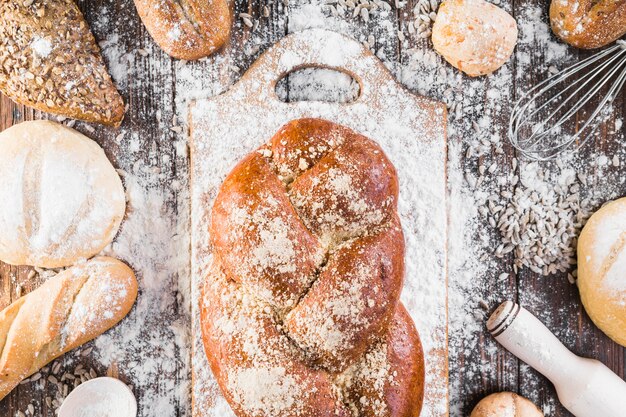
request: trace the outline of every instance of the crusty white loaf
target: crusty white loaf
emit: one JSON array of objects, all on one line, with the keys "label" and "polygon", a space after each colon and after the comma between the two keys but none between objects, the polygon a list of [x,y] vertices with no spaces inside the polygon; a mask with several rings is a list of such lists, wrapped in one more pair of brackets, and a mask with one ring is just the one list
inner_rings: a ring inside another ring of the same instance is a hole
[{"label": "crusty white loaf", "polygon": [[0,133],[0,154],[2,158],[0,165],[0,254],[0,260],[15,265],[24,264],[52,268],[71,265],[81,258],[89,258],[100,252],[115,236],[125,212],[125,193],[119,176],[98,144],[80,133],[57,123],[46,121],[32,121],[16,125]]},{"label": "crusty white loaf", "polygon": [[583,304],[587,312],[596,325],[617,343],[626,346],[626,198],[621,198],[606,205],[591,216],[581,233],[578,243],[578,285]]},{"label": "crusty white loaf", "polygon": [[133,271],[121,261],[106,257],[98,257],[87,262],[70,268],[47,280],[41,287],[16,301],[0,313],[0,400],[4,397],[25,378],[33,374],[52,360],[98,336],[119,322],[131,309],[137,295],[137,283]]},{"label": "crusty white loaf", "polygon": [[231,7],[228,0],[134,0],[137,11],[148,31],[159,46],[167,53],[173,57],[188,60],[193,60],[208,56],[225,45],[230,36],[232,17]]}]

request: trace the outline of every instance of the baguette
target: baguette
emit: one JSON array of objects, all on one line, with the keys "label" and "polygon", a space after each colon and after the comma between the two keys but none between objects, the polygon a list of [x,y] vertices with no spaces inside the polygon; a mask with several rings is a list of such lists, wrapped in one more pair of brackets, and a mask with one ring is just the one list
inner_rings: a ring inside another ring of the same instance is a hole
[{"label": "baguette", "polygon": [[568,43],[576,47],[586,49],[599,48],[616,40],[626,33],[626,0],[553,0],[550,7],[550,16],[552,28],[555,34]]},{"label": "baguette", "polygon": [[228,0],[135,0],[137,11],[148,31],[156,42],[166,53],[175,58],[193,60],[208,56],[223,46],[229,40],[232,18]]},{"label": "baguette", "polygon": [[121,123],[124,115],[124,104],[106,69],[97,44],[81,12],[72,0],[30,0],[26,1],[0,1],[0,91],[16,102],[43,111],[71,118],[117,126]]},{"label": "baguette", "polygon": [[46,281],[41,287],[16,301],[0,313],[0,401],[22,381],[56,358],[96,337],[115,325],[129,312],[137,296],[137,283],[133,271],[121,261],[106,257],[99,257],[64,271]]}]

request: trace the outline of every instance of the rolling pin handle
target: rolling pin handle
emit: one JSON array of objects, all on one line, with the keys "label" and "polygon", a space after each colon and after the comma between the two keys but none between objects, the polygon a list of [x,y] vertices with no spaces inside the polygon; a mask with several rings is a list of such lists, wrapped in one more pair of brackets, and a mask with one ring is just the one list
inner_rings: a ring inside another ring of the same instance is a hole
[{"label": "rolling pin handle", "polygon": [[512,301],[507,301],[499,306],[487,321],[487,328],[497,341],[519,358],[540,372],[552,381],[562,404],[577,417],[626,417],[626,382],[599,361],[580,357],[573,354],[552,334],[548,328],[529,312]]}]

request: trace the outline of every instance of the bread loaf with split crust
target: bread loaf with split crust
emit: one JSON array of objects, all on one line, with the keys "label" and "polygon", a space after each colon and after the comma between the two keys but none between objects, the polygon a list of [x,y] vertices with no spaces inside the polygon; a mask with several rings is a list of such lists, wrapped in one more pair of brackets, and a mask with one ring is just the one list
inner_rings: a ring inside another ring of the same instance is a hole
[{"label": "bread loaf with split crust", "polygon": [[578,278],[577,282],[583,304],[587,312],[596,325],[617,343],[626,346],[626,198],[621,198],[607,204],[591,216],[582,231],[578,243]]},{"label": "bread loaf with split crust", "polygon": [[125,193],[120,177],[98,144],[75,130],[50,121],[32,121],[18,124],[0,133],[0,154],[2,158],[0,167],[0,260],[13,265],[30,265],[48,268],[69,266],[81,259],[87,259],[99,253],[115,237],[125,213]]},{"label": "bread loaf with split crust", "polygon": [[226,44],[230,36],[232,20],[232,13],[228,0],[134,0],[138,13],[147,29],[157,44],[168,54],[175,58],[187,60],[193,60],[208,56]]},{"label": "bread loaf with split crust", "polygon": [[56,358],[96,337],[115,325],[127,315],[135,301],[137,294],[137,283],[133,271],[121,261],[106,257],[99,257],[70,268],[49,279],[36,290],[19,299],[0,312],[0,401],[24,379],[33,374]]}]

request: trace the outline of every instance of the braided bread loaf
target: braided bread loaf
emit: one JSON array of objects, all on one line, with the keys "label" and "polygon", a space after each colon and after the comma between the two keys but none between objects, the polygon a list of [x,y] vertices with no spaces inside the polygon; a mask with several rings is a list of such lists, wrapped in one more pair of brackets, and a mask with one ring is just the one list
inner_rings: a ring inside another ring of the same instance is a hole
[{"label": "braided bread loaf", "polygon": [[550,15],[552,28],[556,35],[568,43],[579,48],[590,49],[601,47],[615,41],[626,33],[626,0],[553,0],[550,7]]},{"label": "braided bread loaf", "polygon": [[33,374],[52,360],[98,336],[119,322],[130,310],[137,296],[137,283],[133,271],[121,261],[106,257],[99,257],[68,269],[49,279],[39,288],[16,301],[0,312],[0,401],[25,378]]},{"label": "braided bread loaf", "polygon": [[214,203],[211,230],[214,260],[206,280],[200,307],[204,346],[213,372],[226,398],[239,417],[377,416],[418,416],[422,405],[424,366],[420,340],[411,318],[399,300],[404,274],[404,239],[397,211],[398,183],[394,167],[374,142],[348,129],[323,120],[303,119],[286,124],[267,144],[243,159],[226,178]]}]

